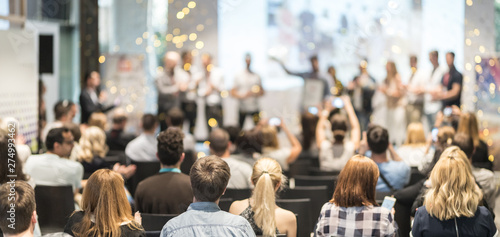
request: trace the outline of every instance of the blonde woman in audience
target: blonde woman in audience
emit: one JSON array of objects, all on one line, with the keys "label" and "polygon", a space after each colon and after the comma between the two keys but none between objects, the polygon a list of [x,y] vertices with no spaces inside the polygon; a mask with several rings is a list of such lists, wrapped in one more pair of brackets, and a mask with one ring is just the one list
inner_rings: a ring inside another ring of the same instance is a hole
[{"label": "blonde woman in audience", "polygon": [[89,126],[85,131],[79,141],[80,149],[79,154],[77,155],[79,163],[80,161],[84,168],[84,172],[90,174],[95,172],[96,170],[104,168],[109,168],[110,166],[104,159],[108,150],[106,143],[106,136],[104,132],[101,128],[94,126]]},{"label": "blonde woman in audience", "polygon": [[83,192],[82,202],[81,206],[82,210],[74,212],[69,219],[63,231],[73,236],[121,237],[119,236],[146,236],[141,224],[141,218],[138,211],[133,218],[131,208],[127,200],[124,187],[124,181],[121,175],[109,169],[101,169],[91,175]]},{"label": "blonde woman in audience", "polygon": [[88,127],[95,126],[100,128],[104,131],[106,131],[107,127],[107,118],[105,114],[101,112],[95,112],[91,114],[88,123]]},{"label": "blonde woman in audience", "polygon": [[266,124],[261,127],[263,142],[262,157],[267,157],[275,159],[281,166],[286,172],[289,168],[289,164],[293,163],[297,159],[300,154],[302,150],[302,146],[296,137],[293,135],[284,122],[282,118],[279,126],[285,133],[292,147],[284,147],[280,146],[278,139],[277,132],[277,127],[272,125]]},{"label": "blonde woman in audience", "polygon": [[397,229],[393,214],[390,210],[383,207],[379,207],[375,199],[375,193],[377,181],[379,177],[379,172],[377,164],[371,159],[361,155],[356,155],[350,159],[340,173],[338,177],[337,185],[331,200],[323,205],[315,230],[315,236],[321,237],[340,236],[395,236]]},{"label": "blonde woman in audience", "polygon": [[430,188],[425,197],[424,206],[418,208],[413,222],[412,235],[415,237],[426,236],[489,236],[497,236],[498,232],[491,214],[488,209],[481,205],[482,196],[482,192],[476,183],[471,172],[471,167],[465,153],[455,146],[451,146],[444,151],[435,166],[430,175]]},{"label": "blonde woman in audience", "polygon": [[[354,154],[359,147],[360,141],[360,125],[349,97],[343,96],[341,98],[344,104],[345,111],[347,112],[348,121],[344,114],[334,114],[328,123],[328,117],[332,109],[331,102],[327,102],[325,108],[320,115],[317,127],[316,128],[316,138],[317,146],[319,149],[319,155],[320,169],[326,171],[340,171]],[[333,140],[331,141],[328,139],[325,131],[329,124],[333,135]],[[350,128],[350,139],[346,139],[348,128]]]},{"label": "blonde woman in audience", "polygon": [[476,117],[474,113],[468,112],[470,113],[465,113],[461,114],[460,119],[458,124],[457,133],[464,133],[472,137],[474,144],[475,151],[472,157],[472,164],[479,168],[485,168],[491,170],[493,169],[493,162],[489,160],[488,146],[484,141],[479,138],[478,122]]},{"label": "blonde woman in audience", "polygon": [[[430,150],[426,153],[427,147],[426,140],[422,123],[410,123],[407,128],[406,137],[405,143],[397,149],[397,153],[403,158],[403,161],[411,167],[416,167],[421,166],[423,161],[431,159],[434,153],[434,149]],[[426,160],[426,156],[431,157]]]},{"label": "blonde woman in audience", "polygon": [[282,170],[277,161],[269,158],[261,158],[254,165],[251,180],[255,187],[253,191],[252,196],[248,199],[233,202],[229,211],[230,213],[242,216],[250,223],[256,235],[271,236],[275,236],[279,233],[285,234],[289,237],[296,237],[297,224],[295,215],[291,212],[277,206],[275,202],[276,197],[276,193],[280,188],[282,184],[286,182],[286,177],[282,174]]}]

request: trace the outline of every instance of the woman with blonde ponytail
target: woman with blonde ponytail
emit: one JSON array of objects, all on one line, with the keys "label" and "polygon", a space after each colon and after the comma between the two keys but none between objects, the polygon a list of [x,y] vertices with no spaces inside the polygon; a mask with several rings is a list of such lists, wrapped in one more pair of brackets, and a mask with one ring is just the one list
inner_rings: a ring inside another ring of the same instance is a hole
[{"label": "woman with blonde ponytail", "polygon": [[291,212],[277,206],[275,202],[276,198],[276,193],[280,188],[282,183],[286,182],[286,178],[282,173],[281,167],[276,160],[269,158],[263,158],[254,163],[251,180],[255,187],[253,191],[252,196],[248,199],[233,202],[229,211],[230,213],[243,216],[249,221],[256,235],[262,235],[267,237],[271,236],[275,236],[280,233],[292,237],[296,236],[297,224],[295,215]]}]

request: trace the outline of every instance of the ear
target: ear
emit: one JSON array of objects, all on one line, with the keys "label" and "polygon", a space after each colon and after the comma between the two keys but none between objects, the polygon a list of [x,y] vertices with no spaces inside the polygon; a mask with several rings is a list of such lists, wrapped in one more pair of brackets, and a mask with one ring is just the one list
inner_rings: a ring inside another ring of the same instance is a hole
[{"label": "ear", "polygon": [[37,215],[36,211],[37,210],[33,211],[31,218],[31,223],[35,224],[36,222],[37,224]]},{"label": "ear", "polygon": [[183,160],[184,162],[185,157],[185,153],[182,153],[182,154],[179,160],[179,164],[182,164]]}]

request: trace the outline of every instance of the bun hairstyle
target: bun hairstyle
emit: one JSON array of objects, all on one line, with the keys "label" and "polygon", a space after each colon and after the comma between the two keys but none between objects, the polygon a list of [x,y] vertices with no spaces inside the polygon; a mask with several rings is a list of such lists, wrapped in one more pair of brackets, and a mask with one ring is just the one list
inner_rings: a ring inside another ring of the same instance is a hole
[{"label": "bun hairstyle", "polygon": [[275,202],[276,198],[276,190],[281,184],[286,182],[286,178],[282,173],[281,167],[276,160],[269,158],[261,158],[254,164],[251,179],[255,187],[252,194],[252,199],[254,200],[254,204],[251,209],[254,213],[254,219],[257,226],[263,230],[263,236],[275,236],[276,232],[276,227],[275,212],[276,206]]},{"label": "bun hairstyle", "polygon": [[335,142],[342,142],[346,135],[347,129],[347,122],[346,117],[340,114],[335,114],[330,118],[332,132]]}]

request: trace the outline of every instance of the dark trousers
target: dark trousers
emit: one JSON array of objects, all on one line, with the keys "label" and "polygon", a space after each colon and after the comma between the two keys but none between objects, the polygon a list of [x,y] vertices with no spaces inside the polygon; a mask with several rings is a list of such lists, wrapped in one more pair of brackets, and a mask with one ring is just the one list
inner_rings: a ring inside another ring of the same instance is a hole
[{"label": "dark trousers", "polygon": [[213,128],[220,127],[224,126],[223,125],[223,114],[222,105],[218,104],[220,105],[216,105],[210,106],[211,105],[206,105],[205,109],[205,113],[208,124],[209,132],[211,132]]},{"label": "dark trousers", "polygon": [[197,105],[195,101],[188,101],[186,102],[182,102],[181,104],[181,108],[183,111],[185,115],[185,120],[188,120],[189,124],[189,130],[191,134],[193,134],[197,115]]},{"label": "dark trousers", "polygon": [[240,129],[243,129],[243,127],[245,120],[247,116],[251,116],[255,126],[256,125],[257,125],[260,119],[259,112],[260,111],[251,112],[247,112],[239,111],[239,123]]}]

